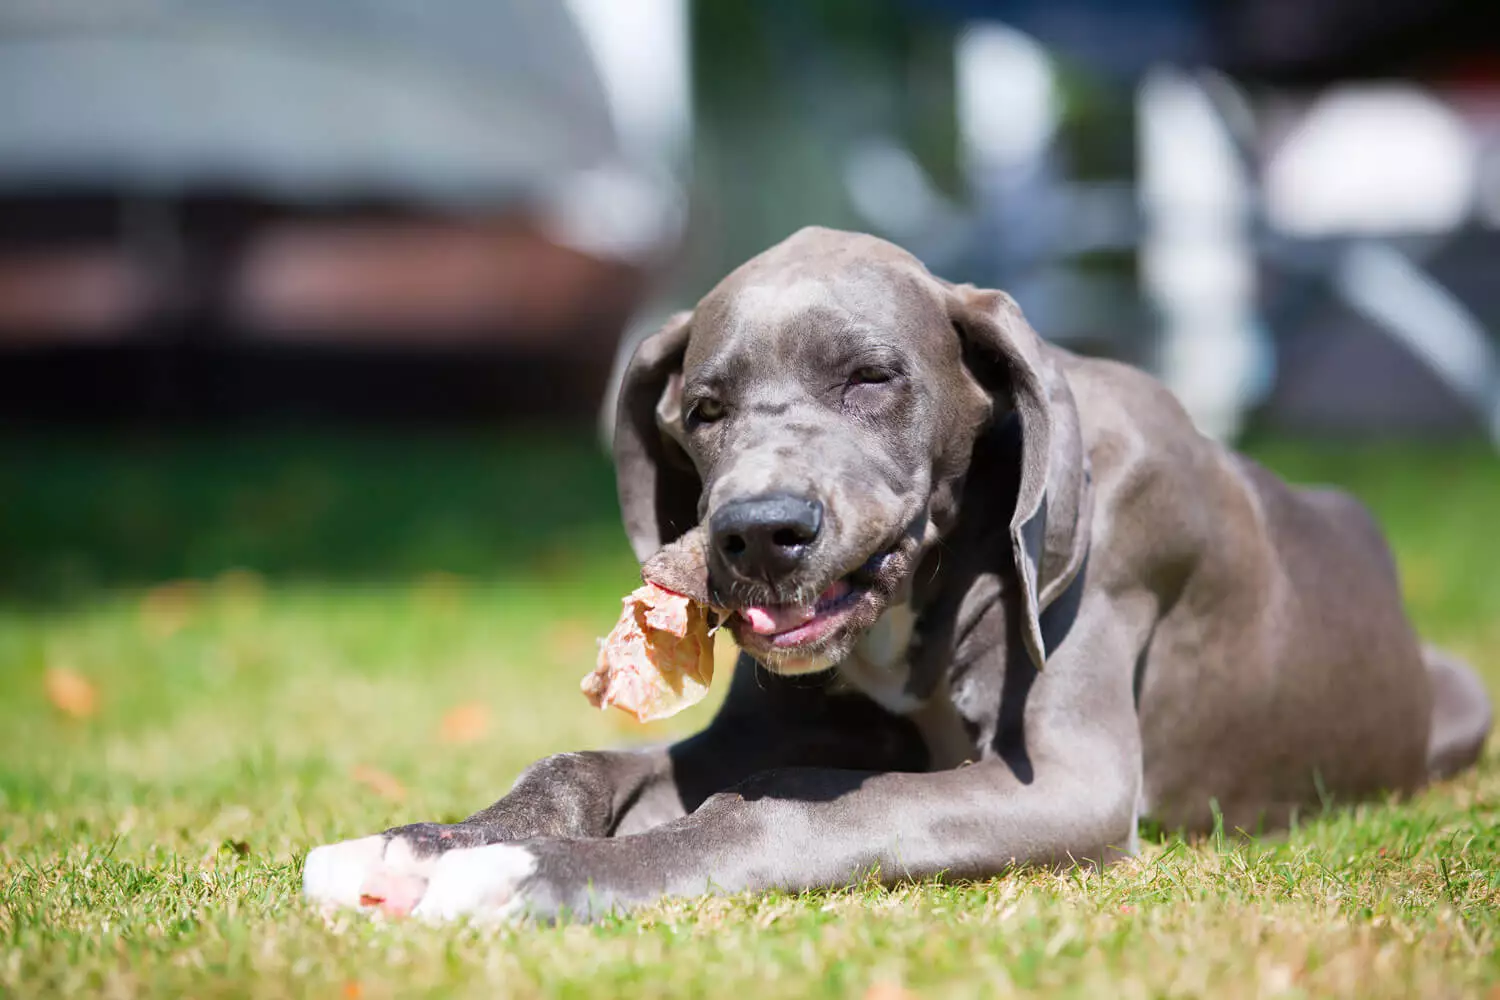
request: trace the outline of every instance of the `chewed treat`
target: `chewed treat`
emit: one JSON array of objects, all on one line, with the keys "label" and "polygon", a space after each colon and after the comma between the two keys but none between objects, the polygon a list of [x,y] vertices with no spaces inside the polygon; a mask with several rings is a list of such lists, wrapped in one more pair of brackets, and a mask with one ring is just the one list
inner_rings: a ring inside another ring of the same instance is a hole
[{"label": "chewed treat", "polygon": [[593,706],[602,709],[613,705],[643,722],[667,718],[704,699],[713,678],[713,642],[707,609],[690,598],[648,582],[624,598],[622,616],[607,637],[601,640],[596,669],[582,680],[580,687]]},{"label": "chewed treat", "polygon": [[711,606],[707,561],[707,532],[701,525],[691,529],[676,540],[662,547],[642,565],[642,578],[676,594],[685,596],[702,605]]}]

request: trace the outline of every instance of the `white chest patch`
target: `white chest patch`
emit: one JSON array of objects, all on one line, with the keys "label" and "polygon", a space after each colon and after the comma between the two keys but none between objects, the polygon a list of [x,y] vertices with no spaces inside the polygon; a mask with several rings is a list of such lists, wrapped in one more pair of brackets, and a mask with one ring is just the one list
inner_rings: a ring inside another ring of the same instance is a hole
[{"label": "white chest patch", "polygon": [[839,664],[839,672],[845,680],[890,712],[906,716],[922,704],[905,690],[909,677],[907,654],[916,618],[909,604],[903,603],[889,608],[859,641],[851,655]]},{"label": "white chest patch", "polygon": [[851,655],[837,666],[843,680],[892,713],[909,718],[917,726],[927,746],[933,770],[952,768],[973,757],[974,750],[960,716],[955,707],[946,681],[940,682],[925,702],[907,691],[910,675],[908,652],[915,625],[915,614],[908,603],[890,607],[859,642]]}]

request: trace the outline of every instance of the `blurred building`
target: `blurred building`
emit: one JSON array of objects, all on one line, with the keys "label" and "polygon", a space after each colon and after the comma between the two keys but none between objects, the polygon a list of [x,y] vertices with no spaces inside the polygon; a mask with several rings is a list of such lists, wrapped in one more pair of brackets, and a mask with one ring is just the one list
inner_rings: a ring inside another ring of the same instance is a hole
[{"label": "blurred building", "polygon": [[858,6],[830,2],[701,4],[695,30],[698,184],[715,236],[707,256],[721,269],[807,221],[871,230],[908,246],[942,274],[1010,289],[1042,334],[1080,349],[1123,357],[1164,377],[1207,433],[1229,437],[1254,424],[1294,431],[1500,434],[1500,288],[1483,278],[1500,260],[1495,205],[1500,156],[1494,109],[1500,96],[1500,44],[1485,5],[1467,0],[1401,0],[1376,7],[1339,0],[920,0]]},{"label": "blurred building", "polygon": [[1483,5],[1467,0],[1125,0],[569,0],[269,0],[117,0],[105,3],[17,0],[0,9],[0,414],[57,417],[331,415],[481,418],[592,414],[624,349],[747,257],[806,223],[870,230],[907,246],[945,276],[1009,288],[1046,337],[1144,365],[1168,380],[1207,432],[1227,436],[1257,423],[1290,430],[1500,432],[1500,290],[1491,279],[1500,251],[1500,56]]},{"label": "blurred building", "polygon": [[646,48],[621,51],[609,6],[597,3],[356,0],[122,0],[88,3],[22,1],[0,7],[0,411],[36,416],[231,417],[269,412],[361,413],[372,416],[587,412],[597,402],[622,325],[673,253],[682,225],[681,187],[687,120],[683,7],[671,0],[635,3],[631,37]]}]

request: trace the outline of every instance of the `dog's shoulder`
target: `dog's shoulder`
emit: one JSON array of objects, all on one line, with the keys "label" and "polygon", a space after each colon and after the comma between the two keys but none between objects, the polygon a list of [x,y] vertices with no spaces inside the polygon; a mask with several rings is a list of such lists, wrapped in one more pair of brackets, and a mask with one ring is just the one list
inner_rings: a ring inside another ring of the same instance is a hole
[{"label": "dog's shoulder", "polygon": [[1126,364],[1054,350],[1054,364],[1068,382],[1096,494],[1102,501],[1096,510],[1095,531],[1113,535],[1114,543],[1132,549],[1144,544],[1154,556],[1179,560],[1220,535],[1227,521],[1250,525],[1258,521],[1258,502],[1234,452],[1199,432],[1182,404],[1166,386],[1147,373]]},{"label": "dog's shoulder", "polygon": [[1084,357],[1062,349],[1053,349],[1050,353],[1054,366],[1066,379],[1079,414],[1081,430],[1086,442],[1133,446],[1164,445],[1178,449],[1200,437],[1182,404],[1164,384],[1146,372],[1127,364],[1107,359]]},{"label": "dog's shoulder", "polygon": [[1118,483],[1129,494],[1179,490],[1206,475],[1223,474],[1229,457],[1223,447],[1199,434],[1183,406],[1165,385],[1139,369],[1114,361],[1083,357],[1061,350],[1052,351],[1055,368],[1066,378],[1078,417],[1079,432],[1096,484]]}]

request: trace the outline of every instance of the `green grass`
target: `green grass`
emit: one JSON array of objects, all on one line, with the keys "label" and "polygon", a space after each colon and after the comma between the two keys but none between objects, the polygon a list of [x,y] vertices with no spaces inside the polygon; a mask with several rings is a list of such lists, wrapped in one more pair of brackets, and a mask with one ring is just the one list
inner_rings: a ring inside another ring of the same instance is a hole
[{"label": "green grass", "polygon": [[[478,930],[319,917],[298,901],[300,861],[309,846],[418,819],[455,818],[491,801],[527,762],[545,753],[692,730],[710,715],[708,704],[651,731],[588,710],[575,687],[635,570],[616,523],[609,472],[585,441],[410,437],[386,439],[262,437],[173,441],[33,438],[0,442],[0,995],[325,996],[901,996],[894,985],[920,996],[1487,996],[1500,985],[1500,759],[1405,803],[1379,802],[1329,814],[1279,838],[1148,841],[1140,856],[1099,873],[1020,872],[973,885],[862,886],[826,893],[671,903],[600,925]],[[1311,448],[1265,443],[1256,452],[1296,479],[1347,484],[1373,505],[1394,536],[1413,612],[1428,635],[1471,658],[1500,692],[1500,462],[1479,448]],[[73,719],[49,703],[43,680],[48,668],[73,670],[94,685],[98,710]],[[443,719],[456,706],[471,706],[468,732]]]}]

